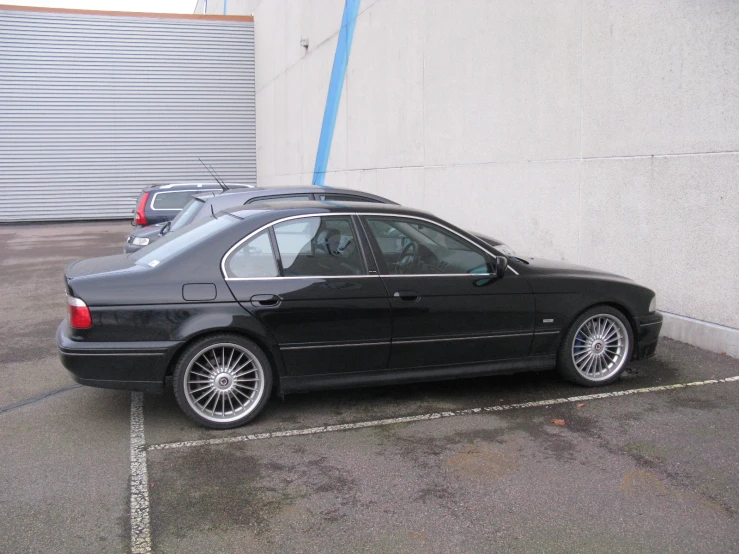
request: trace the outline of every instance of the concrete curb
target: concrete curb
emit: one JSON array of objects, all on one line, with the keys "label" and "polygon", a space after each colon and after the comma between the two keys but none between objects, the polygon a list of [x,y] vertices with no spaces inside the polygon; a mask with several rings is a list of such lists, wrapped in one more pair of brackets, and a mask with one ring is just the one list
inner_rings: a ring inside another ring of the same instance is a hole
[{"label": "concrete curb", "polygon": [[675,314],[661,312],[664,318],[661,335],[682,342],[710,351],[729,355],[735,358],[739,358],[739,330]]}]

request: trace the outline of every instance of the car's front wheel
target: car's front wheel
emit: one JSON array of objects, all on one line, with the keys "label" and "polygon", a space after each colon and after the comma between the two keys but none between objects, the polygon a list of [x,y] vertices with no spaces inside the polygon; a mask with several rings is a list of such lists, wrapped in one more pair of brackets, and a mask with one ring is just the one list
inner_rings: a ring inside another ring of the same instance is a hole
[{"label": "car's front wheel", "polygon": [[207,337],[193,343],[181,354],[174,369],[173,384],[176,399],[182,410],[194,421],[211,428],[224,429],[240,426],[257,416],[268,400],[272,385],[272,375],[269,361],[265,354],[254,342],[238,335],[224,334]]},{"label": "car's front wheel", "polygon": [[563,340],[558,355],[558,370],[565,379],[586,386],[596,386],[608,384],[617,379],[630,359],[633,346],[633,333],[629,323],[620,311],[609,306],[601,305],[587,310],[573,322]]}]

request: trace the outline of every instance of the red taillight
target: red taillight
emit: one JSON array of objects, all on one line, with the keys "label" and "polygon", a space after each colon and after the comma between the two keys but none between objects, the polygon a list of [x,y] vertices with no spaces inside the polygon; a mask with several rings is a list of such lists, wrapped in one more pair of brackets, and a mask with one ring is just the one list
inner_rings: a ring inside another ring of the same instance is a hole
[{"label": "red taillight", "polygon": [[92,325],[91,315],[89,310],[85,303],[81,299],[70,296],[68,296],[68,313],[70,326],[77,329],[86,329],[91,327]]},{"label": "red taillight", "polygon": [[139,225],[147,225],[147,220],[145,214],[145,208],[150,192],[144,192],[140,198],[138,205],[135,211],[135,215],[134,224]]}]

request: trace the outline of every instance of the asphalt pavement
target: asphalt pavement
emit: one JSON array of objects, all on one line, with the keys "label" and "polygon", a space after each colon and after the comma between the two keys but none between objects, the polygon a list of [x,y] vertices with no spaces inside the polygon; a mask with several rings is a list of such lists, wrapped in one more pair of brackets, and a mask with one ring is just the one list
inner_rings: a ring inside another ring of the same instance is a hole
[{"label": "asphalt pavement", "polygon": [[[242,428],[222,432],[200,428],[181,414],[171,393],[144,397],[141,418],[132,422],[132,394],[76,386],[56,358],[55,329],[65,313],[63,267],[70,260],[120,252],[129,224],[105,223],[0,226],[0,293],[3,299],[0,340],[0,552],[129,552],[133,544],[164,552],[739,552],[739,379],[739,361],[663,338],[655,358],[630,364],[621,380],[605,388],[587,389],[561,382],[553,372],[274,397],[258,420]],[[131,488],[132,458],[144,460],[144,489]],[[132,436],[143,439],[144,448],[131,450]]]}]

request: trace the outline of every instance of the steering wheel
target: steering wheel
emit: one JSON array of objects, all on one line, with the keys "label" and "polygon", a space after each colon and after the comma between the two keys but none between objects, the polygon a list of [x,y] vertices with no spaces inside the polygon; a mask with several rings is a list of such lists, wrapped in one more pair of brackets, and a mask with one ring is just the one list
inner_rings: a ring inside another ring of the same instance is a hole
[{"label": "steering wheel", "polygon": [[405,274],[416,264],[418,257],[418,246],[415,242],[411,241],[404,246],[399,255],[395,265],[395,270],[396,274]]}]

